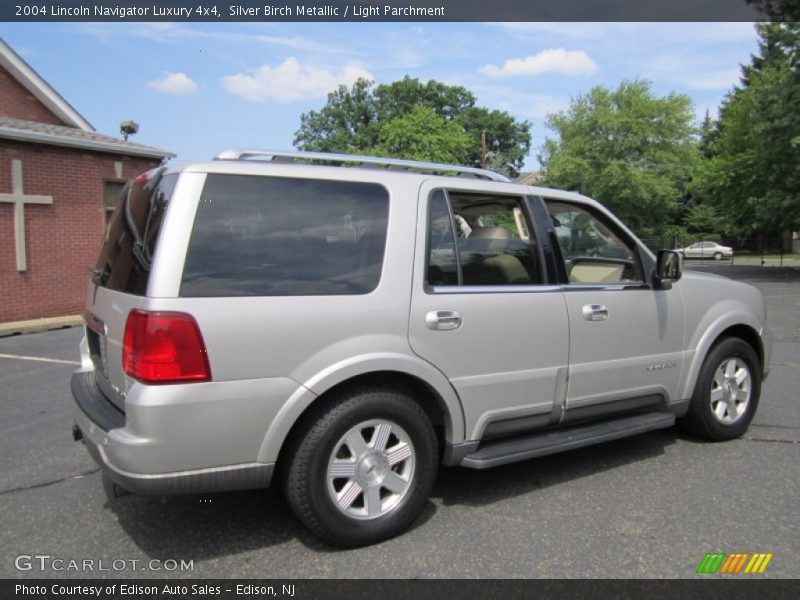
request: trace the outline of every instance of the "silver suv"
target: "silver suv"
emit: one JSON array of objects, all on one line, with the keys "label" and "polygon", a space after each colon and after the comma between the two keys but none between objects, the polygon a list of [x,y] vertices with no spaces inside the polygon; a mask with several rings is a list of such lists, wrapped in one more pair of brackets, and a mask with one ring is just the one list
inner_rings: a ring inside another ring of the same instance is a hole
[{"label": "silver suv", "polygon": [[439,464],[483,469],[679,424],[700,436],[718,441],[740,437],[753,418],[770,355],[763,298],[755,288],[724,278],[682,271],[682,257],[664,249],[655,256],[600,203],[576,193],[513,184],[493,172],[446,165],[327,154],[225,151],[213,161],[151,171],[129,183],[107,229],[88,289],[81,367],[71,379],[77,408],[74,433],[117,486],[135,493],[201,493],[265,487],[278,475],[289,503],[300,520],[327,542],[354,547],[388,538],[407,528],[427,501]]}]

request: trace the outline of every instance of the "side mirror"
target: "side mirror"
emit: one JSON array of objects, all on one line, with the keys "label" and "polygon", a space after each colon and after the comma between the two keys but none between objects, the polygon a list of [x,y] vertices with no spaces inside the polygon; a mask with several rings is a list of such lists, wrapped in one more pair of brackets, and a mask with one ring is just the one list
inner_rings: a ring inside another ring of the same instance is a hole
[{"label": "side mirror", "polygon": [[679,280],[682,275],[682,268],[683,258],[679,253],[672,250],[658,250],[656,265],[654,276],[654,282],[657,289],[670,289],[671,284]]}]

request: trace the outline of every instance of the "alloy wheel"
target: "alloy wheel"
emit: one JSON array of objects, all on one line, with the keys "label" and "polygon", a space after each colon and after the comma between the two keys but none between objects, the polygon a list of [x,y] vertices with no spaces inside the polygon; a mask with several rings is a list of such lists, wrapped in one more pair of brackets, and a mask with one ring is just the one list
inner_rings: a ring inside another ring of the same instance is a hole
[{"label": "alloy wheel", "polygon": [[725,425],[731,425],[741,419],[746,412],[751,397],[752,377],[748,366],[742,359],[732,357],[724,360],[717,369],[714,374],[709,398],[711,406],[711,411],[716,420]]},{"label": "alloy wheel", "polygon": [[373,519],[386,515],[398,507],[410,490],[415,470],[415,456],[414,447],[410,437],[404,429],[395,423],[382,419],[374,419],[357,424],[346,432],[335,445],[329,459],[326,476],[328,493],[335,506],[347,516],[361,520]]}]

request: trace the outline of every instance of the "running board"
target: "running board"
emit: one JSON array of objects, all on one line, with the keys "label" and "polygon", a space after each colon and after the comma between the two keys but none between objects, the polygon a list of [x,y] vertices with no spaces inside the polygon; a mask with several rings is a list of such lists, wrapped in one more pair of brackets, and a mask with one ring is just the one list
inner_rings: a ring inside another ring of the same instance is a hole
[{"label": "running board", "polygon": [[627,437],[653,430],[671,427],[675,422],[675,415],[671,412],[658,411],[620,418],[541,432],[522,437],[486,443],[475,452],[464,457],[460,462],[461,466],[477,469],[485,469],[510,463]]}]

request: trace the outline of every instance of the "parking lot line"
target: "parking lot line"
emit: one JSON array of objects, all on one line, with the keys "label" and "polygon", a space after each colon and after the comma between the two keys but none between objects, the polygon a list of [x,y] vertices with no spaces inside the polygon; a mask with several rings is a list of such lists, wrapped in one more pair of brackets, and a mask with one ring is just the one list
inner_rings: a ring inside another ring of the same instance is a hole
[{"label": "parking lot line", "polygon": [[23,360],[45,362],[74,365],[79,365],[80,363],[76,361],[40,357],[17,355],[0,353],[0,358]]}]

